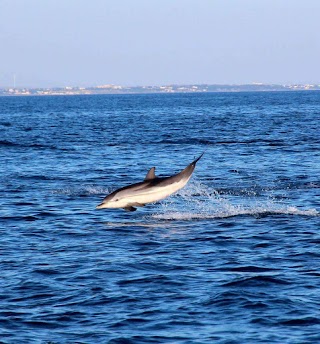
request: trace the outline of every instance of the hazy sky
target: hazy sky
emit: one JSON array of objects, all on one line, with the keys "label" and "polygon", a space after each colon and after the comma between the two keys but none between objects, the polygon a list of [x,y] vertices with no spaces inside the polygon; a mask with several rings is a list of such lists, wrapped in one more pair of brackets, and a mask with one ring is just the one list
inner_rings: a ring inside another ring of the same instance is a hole
[{"label": "hazy sky", "polygon": [[274,83],[320,83],[320,0],[0,0],[0,87],[12,86],[14,73],[16,77],[16,86],[42,87],[51,86],[92,86],[101,84],[144,85],[210,83],[249,83],[253,82]]}]

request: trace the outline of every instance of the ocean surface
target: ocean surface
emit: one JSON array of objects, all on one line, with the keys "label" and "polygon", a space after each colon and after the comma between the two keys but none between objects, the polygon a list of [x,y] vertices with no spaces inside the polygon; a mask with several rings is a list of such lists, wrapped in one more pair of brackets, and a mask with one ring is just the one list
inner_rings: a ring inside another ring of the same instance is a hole
[{"label": "ocean surface", "polygon": [[[39,97],[0,97],[0,343],[51,343],[108,343],[112,344],[169,343],[175,344],[236,343],[320,343],[320,92],[315,92],[170,94]],[[94,209],[108,193],[120,187],[143,180],[148,170],[154,165],[158,176],[168,176],[180,171],[205,150],[187,187],[168,199],[130,213],[121,209],[99,210]]]}]

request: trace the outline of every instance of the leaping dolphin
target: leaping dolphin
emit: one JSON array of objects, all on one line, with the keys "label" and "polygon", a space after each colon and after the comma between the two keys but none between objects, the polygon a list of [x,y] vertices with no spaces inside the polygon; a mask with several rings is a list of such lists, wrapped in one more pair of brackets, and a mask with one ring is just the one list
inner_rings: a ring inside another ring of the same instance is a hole
[{"label": "leaping dolphin", "polygon": [[96,207],[96,209],[111,208],[123,208],[127,211],[135,211],[137,207],[142,207],[146,204],[155,202],[163,199],[178,191],[185,186],[191,177],[197,162],[200,160],[204,153],[203,152],[200,156],[179,173],[169,177],[158,178],[155,174],[155,167],[152,167],[148,172],[143,182],[136,183],[119,189],[113,192],[104,198],[103,202]]}]

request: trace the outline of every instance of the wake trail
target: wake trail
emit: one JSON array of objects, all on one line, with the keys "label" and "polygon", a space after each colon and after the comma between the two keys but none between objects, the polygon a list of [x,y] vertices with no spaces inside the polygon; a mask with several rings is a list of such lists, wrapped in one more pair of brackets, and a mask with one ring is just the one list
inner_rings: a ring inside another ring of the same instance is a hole
[{"label": "wake trail", "polygon": [[199,220],[235,217],[236,216],[245,216],[262,217],[270,215],[288,215],[311,216],[320,216],[320,212],[315,209],[301,209],[295,206],[284,204],[272,198],[272,196],[267,197],[260,197],[256,196],[252,197],[252,191],[248,188],[248,197],[241,196],[231,200],[226,196],[222,196],[215,190],[196,181],[192,181],[186,188],[181,190],[177,195],[162,202],[160,210],[150,216],[154,219],[161,220],[183,220],[185,221],[198,219]]}]

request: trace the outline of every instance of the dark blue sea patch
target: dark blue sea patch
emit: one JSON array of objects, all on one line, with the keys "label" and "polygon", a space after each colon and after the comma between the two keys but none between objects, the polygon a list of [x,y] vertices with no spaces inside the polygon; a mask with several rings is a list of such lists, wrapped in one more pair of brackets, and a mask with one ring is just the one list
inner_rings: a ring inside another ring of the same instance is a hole
[{"label": "dark blue sea patch", "polygon": [[[319,235],[319,174],[320,92],[259,93],[162,94],[56,97],[17,97],[3,98],[0,105],[1,153],[0,176],[0,341],[6,343],[134,343],[219,344],[236,343],[320,343]],[[98,211],[94,208],[111,191],[123,186],[142,181],[150,168],[155,166],[157,175],[168,176],[178,172],[205,150],[204,155],[187,187],[170,198],[129,213],[118,209]]]}]

